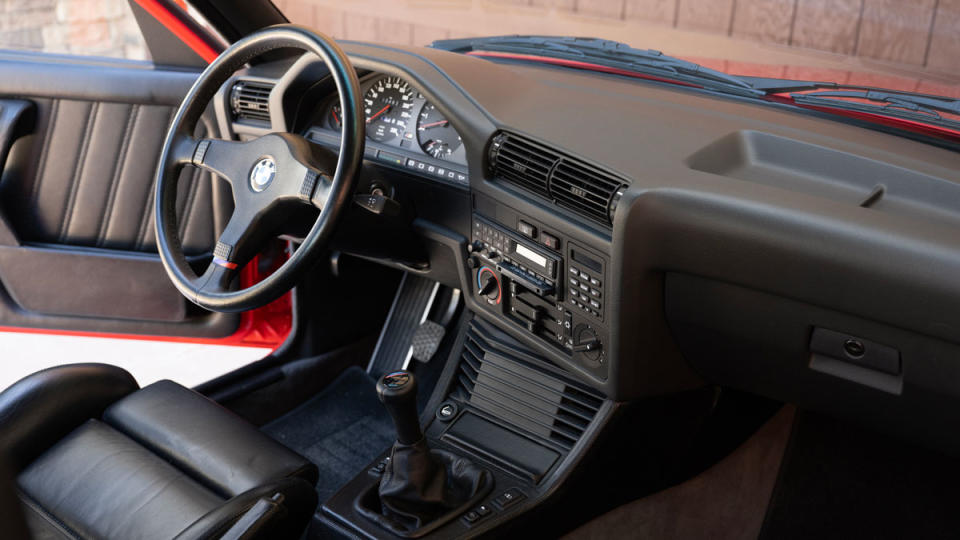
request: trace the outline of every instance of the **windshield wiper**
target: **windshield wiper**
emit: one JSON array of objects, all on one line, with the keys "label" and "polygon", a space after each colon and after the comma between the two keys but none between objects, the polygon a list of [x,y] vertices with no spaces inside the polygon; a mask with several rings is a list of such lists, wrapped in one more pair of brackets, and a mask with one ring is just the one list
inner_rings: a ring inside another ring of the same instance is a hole
[{"label": "windshield wiper", "polygon": [[[794,105],[825,107],[838,110],[862,112],[898,118],[956,129],[960,128],[960,121],[944,118],[940,112],[960,116],[960,99],[933,96],[901,91],[837,83],[731,75],[688,61],[666,55],[659,51],[635,49],[623,43],[597,38],[511,35],[434,41],[430,47],[460,53],[497,53],[516,54],[519,61],[525,55],[530,57],[549,58],[594,65],[657,78],[670,82],[692,85],[711,91],[744,97],[770,100],[788,93]],[[873,101],[883,105],[853,101],[851,99]],[[570,67],[580,67],[573,63]]]},{"label": "windshield wiper", "polygon": [[[938,111],[959,115],[960,101],[947,98],[941,99],[924,96],[914,96],[899,94],[888,94],[884,91],[833,91],[806,93],[789,94],[795,104],[821,107],[889,116],[946,127],[955,130],[960,130],[960,121],[944,118]],[[879,104],[847,101],[851,98],[861,99],[883,103]]]},{"label": "windshield wiper", "polygon": [[442,40],[434,41],[430,47],[461,53],[480,51],[523,54],[600,64],[604,66],[696,85],[706,89],[748,97],[761,97],[767,93],[766,89],[757,88],[740,78],[687,61],[666,55],[659,51],[635,49],[623,43],[595,38],[514,35],[489,37]]},{"label": "windshield wiper", "polygon": [[854,90],[845,90],[814,92],[802,94],[790,94],[795,101],[799,98],[809,102],[813,97],[819,102],[828,102],[832,105],[842,100],[851,99],[860,99],[884,103],[884,108],[897,109],[928,114],[942,112],[960,116],[960,100],[951,98],[944,98],[917,94],[860,87],[835,85],[836,88],[858,88]]}]

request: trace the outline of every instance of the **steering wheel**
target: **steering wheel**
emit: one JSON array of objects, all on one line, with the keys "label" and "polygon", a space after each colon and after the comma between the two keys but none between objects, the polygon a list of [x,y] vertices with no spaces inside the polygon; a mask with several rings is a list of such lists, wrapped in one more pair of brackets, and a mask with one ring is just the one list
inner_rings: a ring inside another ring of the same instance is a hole
[{"label": "steering wheel", "polygon": [[[346,55],[332,39],[296,25],[277,25],[260,31],[234,43],[203,71],[182,102],[165,139],[156,176],[155,206],[155,229],[160,257],[168,275],[178,290],[195,304],[212,311],[237,312],[260,307],[290,290],[321,253],[341,215],[350,202],[364,150],[364,126],[358,78]],[[294,48],[315,54],[323,60],[339,93],[342,113],[342,131],[338,156],[319,149],[300,136],[287,133],[273,133],[245,142],[194,138],[195,129],[203,111],[224,82],[251,60],[267,52],[283,48]],[[215,246],[212,262],[200,276],[196,275],[185,257],[179,236],[176,209],[178,178],[184,166],[198,167],[216,174],[229,182],[233,194],[234,210]],[[239,290],[228,289],[239,270],[259,251],[271,230],[294,210],[296,205],[312,205],[321,211],[299,248],[274,273],[258,283]]]}]

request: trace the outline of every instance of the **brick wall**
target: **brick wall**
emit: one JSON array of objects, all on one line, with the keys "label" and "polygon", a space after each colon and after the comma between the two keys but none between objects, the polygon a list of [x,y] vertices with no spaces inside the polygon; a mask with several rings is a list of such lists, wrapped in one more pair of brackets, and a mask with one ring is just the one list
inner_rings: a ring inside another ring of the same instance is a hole
[{"label": "brick wall", "polygon": [[[899,64],[929,68],[955,74],[960,68],[960,0],[354,0],[349,2],[325,0],[276,0],[277,5],[294,21],[312,25],[340,37],[386,41],[406,44],[425,45],[424,38],[473,36],[475,24],[487,25],[486,15],[555,18],[565,30],[579,25],[592,29],[603,25],[623,27],[638,23],[636,29],[649,24],[764,43],[770,43],[868,58]],[[386,18],[383,14],[396,12],[398,7],[411,16],[398,19]],[[451,17],[461,19],[460,24],[450,25]]]},{"label": "brick wall", "polygon": [[[596,36],[622,41],[641,48],[655,48],[733,73],[827,79],[960,96],[960,0],[274,0],[289,18],[338,38],[423,46],[436,39],[518,33],[535,33]],[[0,46],[135,58],[146,58],[146,52],[126,0],[0,0]]]},{"label": "brick wall", "polygon": [[960,95],[960,0],[349,0],[275,0],[290,19],[339,38],[423,46],[435,39],[519,33],[541,33],[595,36],[626,42],[638,48],[653,48],[706,63],[723,70],[745,74],[776,76],[827,76],[840,82],[867,83]]},{"label": "brick wall", "polygon": [[0,0],[0,48],[5,48],[139,59],[147,59],[147,52],[138,27],[126,0]]}]

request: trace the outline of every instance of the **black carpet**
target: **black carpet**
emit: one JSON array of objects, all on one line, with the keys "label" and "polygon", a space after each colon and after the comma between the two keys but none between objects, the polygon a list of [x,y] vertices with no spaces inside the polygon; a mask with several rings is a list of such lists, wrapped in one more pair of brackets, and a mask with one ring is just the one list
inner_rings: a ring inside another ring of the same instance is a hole
[{"label": "black carpet", "polygon": [[262,427],[264,432],[310,459],[318,466],[320,473],[317,489],[321,503],[329,498],[393,443],[395,434],[390,417],[376,396],[375,381],[357,366],[346,370],[332,383],[319,394],[290,412]]},{"label": "black carpet", "polygon": [[761,539],[854,538],[957,538],[960,530],[960,514],[957,510],[957,490],[960,485],[960,460],[837,420],[805,411],[798,417],[768,512]]}]

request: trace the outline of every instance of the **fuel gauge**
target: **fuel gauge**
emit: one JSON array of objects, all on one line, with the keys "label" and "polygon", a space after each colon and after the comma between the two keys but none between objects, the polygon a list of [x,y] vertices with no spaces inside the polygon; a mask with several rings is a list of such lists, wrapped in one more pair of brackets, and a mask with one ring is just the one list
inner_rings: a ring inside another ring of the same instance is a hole
[{"label": "fuel gauge", "polygon": [[325,120],[328,127],[337,130],[341,130],[342,126],[342,112],[340,104],[336,103],[330,109]]}]

